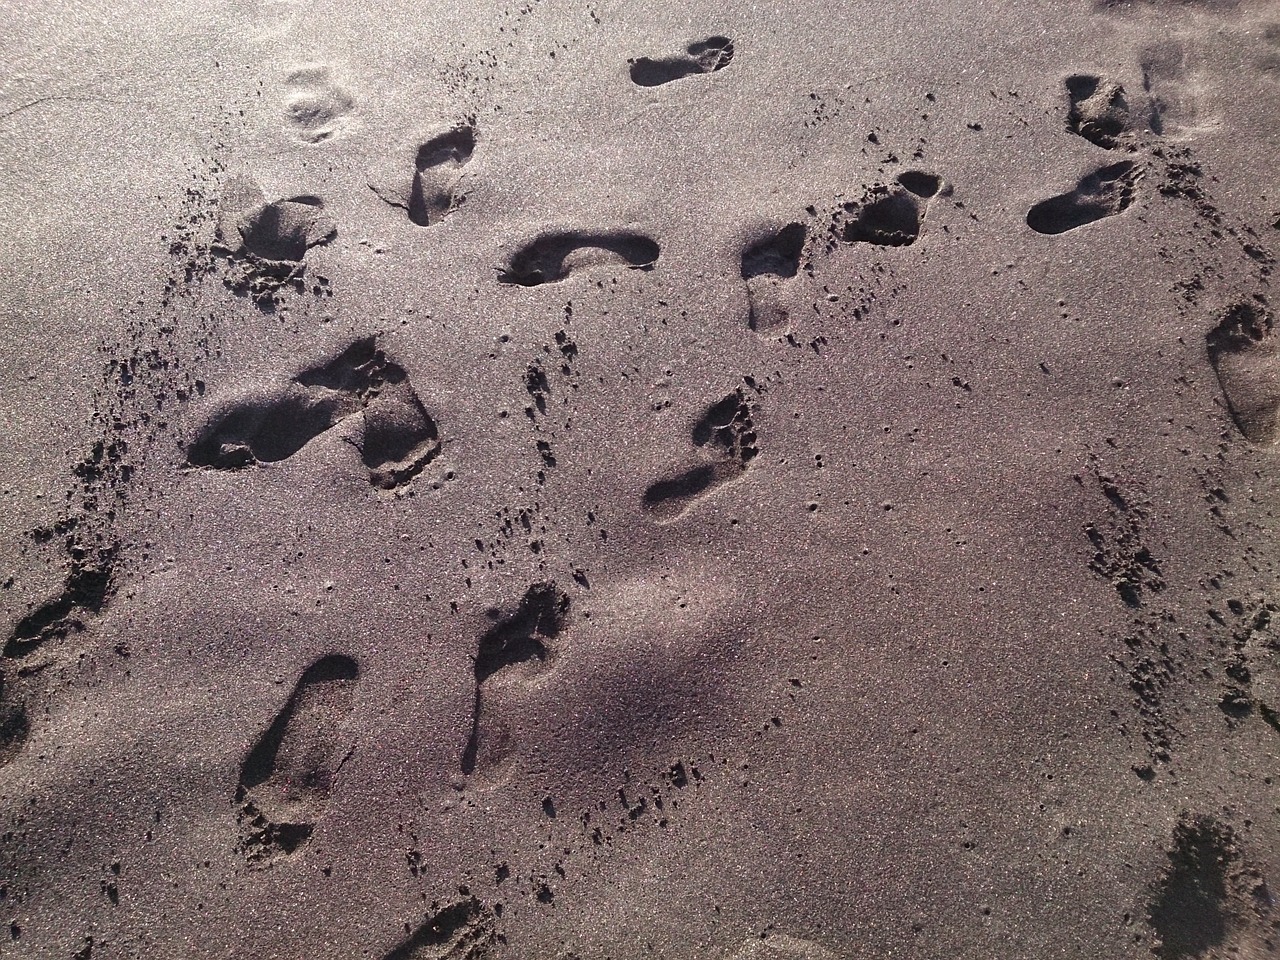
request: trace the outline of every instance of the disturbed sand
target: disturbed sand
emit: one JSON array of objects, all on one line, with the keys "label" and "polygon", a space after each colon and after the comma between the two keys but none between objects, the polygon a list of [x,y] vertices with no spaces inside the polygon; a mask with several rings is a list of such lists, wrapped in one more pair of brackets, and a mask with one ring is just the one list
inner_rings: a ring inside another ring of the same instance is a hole
[{"label": "disturbed sand", "polygon": [[1280,239],[1280,5],[1254,0],[891,3],[349,3],[296,1],[9,3],[0,62],[0,423],[0,955],[39,958],[866,960],[1269,957],[1280,934],[1280,335],[1269,289]]}]

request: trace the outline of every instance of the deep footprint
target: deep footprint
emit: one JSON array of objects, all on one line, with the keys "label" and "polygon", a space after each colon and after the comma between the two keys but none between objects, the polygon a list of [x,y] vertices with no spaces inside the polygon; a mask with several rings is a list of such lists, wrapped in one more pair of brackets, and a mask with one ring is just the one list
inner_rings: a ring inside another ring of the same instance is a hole
[{"label": "deep footprint", "polygon": [[749,311],[748,324],[752,330],[767,331],[787,326],[789,320],[789,313],[782,297],[782,285],[784,281],[795,276],[799,269],[806,236],[805,227],[799,223],[792,223],[773,234],[751,245],[743,252],[741,260],[741,275],[747,287]]},{"label": "deep footprint", "polygon": [[1223,943],[1227,934],[1227,921],[1231,908],[1227,884],[1228,870],[1236,856],[1231,831],[1205,817],[1181,822],[1175,827],[1173,848],[1169,852],[1169,867],[1150,910],[1149,920],[1161,943],[1154,951],[1161,960],[1184,960],[1205,955],[1208,950]]},{"label": "deep footprint", "polygon": [[1097,170],[1081,179],[1071,191],[1042,201],[1033,206],[1026,217],[1027,224],[1038,233],[1050,235],[1060,234],[1124,212],[1133,202],[1142,172],[1133,161],[1122,161]]},{"label": "deep footprint", "polygon": [[83,616],[99,614],[115,592],[115,568],[118,546],[101,548],[75,559],[62,589],[57,596],[38,607],[19,621],[4,647],[2,657],[15,659],[27,656],[48,641],[62,638],[84,629]]},{"label": "deep footprint", "polygon": [[840,237],[845,243],[866,243],[879,246],[909,246],[919,238],[924,219],[926,202],[941,190],[941,179],[935,175],[919,171],[908,171],[900,175],[896,184],[873,186],[859,203],[849,202],[843,204],[844,224]]},{"label": "deep footprint", "polygon": [[190,448],[187,459],[191,466],[233,471],[259,464],[279,462],[292,457],[306,445],[348,417],[363,413],[363,428],[356,442],[373,485],[381,489],[396,489],[417,476],[441,451],[436,423],[419,401],[404,369],[387,358],[371,337],[356,342],[333,361],[300,374],[281,392],[242,400],[209,421]]},{"label": "deep footprint", "polygon": [[506,284],[534,286],[563,280],[576,270],[597,265],[621,266],[630,269],[651,270],[660,256],[660,247],[653,239],[638,233],[624,231],[595,233],[573,231],[551,234],[537,239],[523,247],[513,256],[508,267],[499,273],[499,281]]},{"label": "deep footprint", "polygon": [[458,189],[461,172],[474,154],[476,139],[475,127],[470,123],[464,123],[427,139],[417,147],[414,157],[411,177],[406,181],[398,170],[387,170],[382,177],[369,181],[371,188],[387,203],[405,210],[410,221],[421,227],[434,225],[456,210],[463,201]]},{"label": "deep footprint", "polygon": [[642,503],[645,510],[659,522],[668,522],[680,516],[696,502],[723,485],[741,476],[759,452],[749,403],[743,390],[739,388],[708,408],[694,425],[692,435],[693,445],[708,456],[709,461],[653,483],[645,492]]},{"label": "deep footprint", "polygon": [[1133,119],[1123,86],[1092,75],[1075,75],[1068,78],[1065,83],[1070,103],[1067,120],[1067,130],[1103,148],[1112,149],[1120,145],[1121,140],[1133,132]]},{"label": "deep footprint", "polygon": [[249,862],[260,862],[296,852],[308,841],[325,807],[337,775],[351,752],[341,730],[353,707],[354,687],[360,668],[350,656],[335,654],[322,658],[305,671],[284,707],[244,760],[236,796],[244,851]]},{"label": "deep footprint", "polygon": [[654,59],[643,57],[630,61],[630,75],[633,82],[640,86],[651,87],[665,84],[690,76],[718,71],[729,65],[734,55],[734,45],[728,38],[716,36],[692,43],[687,46],[685,55]]},{"label": "deep footprint", "polygon": [[484,960],[495,940],[495,932],[491,913],[475,897],[444,907],[425,919],[394,948],[384,956],[384,960]]},{"label": "deep footprint", "polygon": [[1272,318],[1261,304],[1247,301],[1234,305],[1206,337],[1207,351],[1234,420],[1241,433],[1252,443],[1267,446],[1280,442],[1280,337],[1276,334]]},{"label": "deep footprint", "polygon": [[494,611],[497,621],[480,639],[474,665],[475,679],[474,705],[471,731],[461,759],[461,770],[467,776],[475,772],[482,743],[482,721],[483,693],[486,682],[499,672],[520,664],[538,664],[528,669],[530,674],[540,672],[540,665],[545,665],[554,652],[553,642],[559,637],[567,622],[571,598],[553,584],[542,583],[531,586],[526,592],[515,611],[506,615]]}]

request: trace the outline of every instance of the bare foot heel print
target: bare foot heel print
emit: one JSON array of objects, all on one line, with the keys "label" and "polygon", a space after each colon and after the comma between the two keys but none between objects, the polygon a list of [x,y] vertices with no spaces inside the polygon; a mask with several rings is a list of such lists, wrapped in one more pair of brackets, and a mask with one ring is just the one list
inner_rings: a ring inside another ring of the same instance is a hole
[{"label": "bare foot heel print", "polygon": [[1070,104],[1067,119],[1068,130],[1096,145],[1108,149],[1114,149],[1131,137],[1135,129],[1134,118],[1123,87],[1116,83],[1091,75],[1073,75],[1065,81]]},{"label": "bare foot heel print", "polygon": [[304,672],[289,699],[265,733],[257,741],[243,762],[236,798],[245,856],[252,863],[262,863],[295,853],[307,843],[324,809],[338,773],[355,747],[344,734],[344,725],[353,708],[354,685],[360,673],[357,663],[347,655],[335,654],[320,659]]},{"label": "bare foot heel print", "polygon": [[1036,203],[1027,214],[1026,221],[1029,227],[1039,233],[1053,235],[1064,233],[1122,213],[1132,204],[1142,172],[1134,162],[1126,160],[1097,170],[1081,179],[1072,190]]},{"label": "bare foot heel print", "polygon": [[481,960],[489,956],[489,949],[496,940],[493,913],[474,897],[448,905],[432,913],[402,939],[400,943],[384,956],[382,960]]},{"label": "bare foot heel print", "polygon": [[790,314],[783,295],[786,280],[795,276],[799,269],[806,236],[805,227],[799,223],[792,223],[773,234],[752,244],[743,252],[741,260],[741,275],[747,287],[748,305],[748,324],[751,329],[763,333],[788,327]]},{"label": "bare foot heel print", "polygon": [[362,414],[362,427],[354,441],[369,472],[370,483],[381,490],[394,490],[408,483],[442,452],[437,425],[418,398],[404,369],[386,357],[372,337],[358,341],[333,360],[297,375],[288,385],[235,401],[210,418],[188,450],[188,464],[196,468],[234,470],[287,460],[316,438],[350,417]]},{"label": "bare foot heel print", "polygon": [[844,225],[840,238],[847,243],[866,243],[878,246],[909,246],[919,238],[926,214],[927,201],[942,191],[942,181],[936,175],[920,171],[906,171],[898,177],[897,183],[890,185],[878,185],[870,188],[860,202],[843,203]]},{"label": "bare foot heel print", "polygon": [[476,772],[478,766],[492,767],[504,758],[510,747],[510,737],[504,731],[495,736],[484,716],[487,686],[497,676],[510,674],[514,680],[527,683],[548,667],[556,652],[555,642],[567,624],[570,598],[554,584],[543,583],[530,586],[513,612],[490,611],[496,622],[480,639],[475,660],[475,695],[471,730],[461,758],[461,772],[469,777]]},{"label": "bare foot heel print", "polygon": [[729,65],[733,58],[734,48],[732,41],[725,37],[715,36],[691,43],[687,46],[685,54],[657,59],[643,57],[630,61],[630,77],[636,85],[649,87],[666,84],[686,77],[718,71]]},{"label": "bare foot heel print", "polygon": [[1271,317],[1260,304],[1246,301],[1233,306],[1206,337],[1208,354],[1237,427],[1250,442],[1262,446],[1274,446],[1280,439],[1280,340]]},{"label": "bare foot heel print", "polygon": [[399,163],[385,167],[370,180],[370,187],[388,204],[403,209],[412,223],[425,228],[437,223],[455,210],[465,199],[458,190],[462,168],[468,164],[475,150],[476,134],[474,124],[466,122],[425,138],[415,150],[410,175],[406,175]]},{"label": "bare foot heel print", "polygon": [[653,269],[660,255],[659,245],[650,237],[631,231],[588,232],[568,231],[547,234],[523,246],[514,254],[506,268],[500,271],[499,282],[512,285],[533,286],[564,280],[578,270],[599,266],[620,267],[647,271]]},{"label": "bare foot heel print", "polygon": [[646,490],[642,503],[645,510],[658,522],[669,522],[679,517],[695,503],[725,484],[742,476],[758,453],[757,440],[750,405],[742,388],[738,388],[709,407],[693,426],[692,439],[695,446],[704,456],[704,462],[656,482]]}]

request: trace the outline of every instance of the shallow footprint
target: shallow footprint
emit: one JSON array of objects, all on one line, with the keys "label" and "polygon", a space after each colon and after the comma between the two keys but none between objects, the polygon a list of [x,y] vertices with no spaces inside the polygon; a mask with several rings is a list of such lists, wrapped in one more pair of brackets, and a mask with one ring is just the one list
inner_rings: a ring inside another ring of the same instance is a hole
[{"label": "shallow footprint", "polygon": [[1280,337],[1275,330],[1273,320],[1261,305],[1246,301],[1233,306],[1206,337],[1208,353],[1235,423],[1248,440],[1258,445],[1271,446],[1280,441]]},{"label": "shallow footprint", "polygon": [[331,138],[341,130],[348,116],[354,108],[354,98],[331,78],[329,67],[322,65],[307,65],[291,72],[286,79],[286,93],[284,111],[286,123],[296,138],[308,143],[319,143]]},{"label": "shallow footprint", "polygon": [[738,388],[709,407],[695,423],[692,430],[692,442],[704,456],[704,462],[656,482],[647,489],[642,500],[642,507],[659,522],[668,522],[679,517],[695,503],[723,485],[741,476],[758,453],[757,439],[752,418],[751,407],[742,388]]},{"label": "shallow footprint", "polygon": [[486,684],[500,672],[519,669],[521,679],[528,680],[540,673],[555,654],[555,642],[566,626],[571,599],[553,583],[541,583],[530,586],[514,611],[505,614],[501,611],[489,612],[497,621],[480,639],[474,664],[475,680],[474,704],[471,731],[461,758],[461,770],[464,775],[473,775],[481,758],[488,767],[502,759],[509,744],[505,734],[495,736],[485,730],[482,714]]},{"label": "shallow footprint", "polygon": [[1081,179],[1071,191],[1042,201],[1033,206],[1026,216],[1026,223],[1039,234],[1057,235],[1121,213],[1129,207],[1135,198],[1137,184],[1142,175],[1139,167],[1132,161],[1122,161],[1097,170]]},{"label": "shallow footprint", "polygon": [[563,280],[576,270],[599,265],[620,266],[631,269],[651,270],[660,256],[660,247],[652,238],[632,231],[593,232],[565,231],[539,237],[518,250],[504,270],[500,271],[499,282],[512,285],[534,286]]},{"label": "shallow footprint", "polygon": [[353,708],[354,686],[360,671],[355,661],[347,655],[335,654],[321,658],[304,672],[286,704],[244,759],[236,795],[244,852],[249,862],[258,863],[296,852],[308,841],[326,805],[336,776],[354,748],[343,735],[343,726]]},{"label": "shallow footprint", "polygon": [[741,274],[747,288],[749,310],[748,323],[750,329],[764,332],[786,327],[789,321],[789,313],[783,297],[783,285],[786,280],[795,276],[799,269],[806,236],[805,227],[799,223],[791,223],[780,230],[750,245],[744,250],[741,260]]},{"label": "shallow footprint", "polygon": [[718,71],[729,65],[734,55],[733,41],[725,37],[715,36],[691,43],[687,47],[684,55],[655,59],[643,57],[630,61],[630,77],[636,85],[649,87],[661,85],[690,76]]}]

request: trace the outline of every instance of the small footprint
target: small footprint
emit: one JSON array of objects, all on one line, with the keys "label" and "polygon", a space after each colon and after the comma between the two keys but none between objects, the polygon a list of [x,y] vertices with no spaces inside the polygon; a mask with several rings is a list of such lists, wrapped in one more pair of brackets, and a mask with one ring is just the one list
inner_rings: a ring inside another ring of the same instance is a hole
[{"label": "small footprint", "polygon": [[630,269],[651,270],[659,259],[660,247],[652,238],[631,231],[593,232],[569,231],[548,234],[538,238],[518,250],[506,268],[499,272],[499,283],[532,286],[561,281],[577,270],[595,266],[620,266]]},{"label": "small footprint", "polygon": [[14,697],[12,689],[6,690],[7,685],[11,686],[13,682],[0,671],[0,766],[7,764],[20,752],[29,732],[29,725],[26,706]]},{"label": "small footprint", "polygon": [[484,733],[483,707],[485,686],[496,674],[514,670],[522,681],[532,679],[545,669],[555,652],[554,643],[566,626],[571,599],[553,583],[539,583],[529,588],[513,612],[490,611],[496,622],[480,639],[474,665],[475,687],[472,726],[461,760],[462,773],[470,777],[475,771],[483,749],[485,765],[491,766],[504,757],[507,746],[504,737]]},{"label": "small footprint", "polygon": [[374,487],[392,491],[416,477],[442,451],[437,426],[416,395],[403,368],[387,358],[372,337],[358,341],[331,362],[299,374],[287,386],[238,400],[210,419],[188,451],[189,466],[221,470],[234,470],[287,460],[316,438],[351,416],[362,415],[362,428],[352,442],[358,447]]},{"label": "small footprint", "polygon": [[1142,172],[1134,162],[1126,160],[1099,169],[1081,179],[1071,191],[1039,202],[1027,213],[1026,222],[1035,231],[1042,234],[1057,235],[1121,213],[1132,204]]},{"label": "small footprint", "polygon": [[687,46],[685,54],[658,59],[643,57],[629,61],[631,79],[636,85],[648,87],[666,84],[689,76],[714,72],[725,68],[733,60],[734,48],[732,41],[726,37],[715,36],[691,43]]},{"label": "small footprint", "polygon": [[383,960],[484,960],[496,939],[493,914],[475,896],[441,908],[425,919],[395,947],[384,956]]},{"label": "small footprint", "polygon": [[411,222],[422,227],[433,225],[454,211],[465,199],[458,190],[462,168],[470,161],[476,145],[476,131],[473,123],[466,122],[424,139],[415,150],[410,175],[406,176],[400,164],[384,168],[370,180],[370,187],[388,204],[405,210]]},{"label": "small footprint", "polygon": [[332,79],[330,69],[324,65],[313,64],[301,67],[288,74],[285,81],[286,93],[284,104],[284,113],[287,127],[297,139],[314,144],[328,140],[340,132],[355,105],[353,97]]},{"label": "small footprint", "polygon": [[843,205],[845,217],[841,239],[847,243],[866,243],[879,246],[909,246],[919,238],[928,200],[941,191],[942,181],[936,175],[920,171],[906,171],[898,177],[897,183],[890,185],[876,185],[869,189],[860,203],[848,202]]},{"label": "small footprint", "polygon": [[1209,357],[1227,401],[1232,417],[1243,435],[1252,443],[1271,447],[1280,441],[1280,340],[1271,317],[1260,304],[1246,301],[1233,306],[1206,337]]},{"label": "small footprint", "polygon": [[243,848],[250,863],[259,863],[295,853],[306,844],[323,812],[337,775],[354,749],[343,729],[353,707],[354,685],[361,671],[355,661],[347,655],[335,654],[321,658],[304,672],[285,705],[245,758],[236,795]]},{"label": "small footprint", "polygon": [[749,311],[748,322],[750,329],[764,332],[786,327],[789,321],[789,312],[783,296],[784,282],[798,273],[807,231],[802,223],[791,223],[774,233],[750,245],[744,250],[741,260],[741,273],[747,287]]},{"label": "small footprint", "polygon": [[1124,89],[1120,84],[1091,75],[1082,74],[1068,77],[1065,82],[1070,104],[1067,120],[1068,130],[1103,148],[1114,149],[1134,133],[1136,124]]},{"label": "small footprint", "polygon": [[4,659],[20,659],[28,656],[48,641],[62,638],[85,629],[84,617],[100,613],[116,591],[115,569],[118,548],[113,546],[86,552],[72,561],[71,569],[58,595],[42,604],[18,622],[0,654]]},{"label": "small footprint", "polygon": [[669,522],[679,517],[695,503],[725,484],[741,476],[759,452],[750,404],[744,390],[739,387],[709,407],[693,425],[692,438],[694,445],[703,455],[704,462],[656,482],[645,491],[642,504],[645,510],[660,523]]}]

